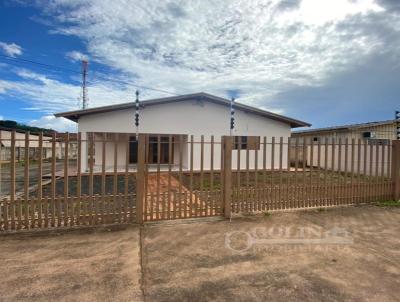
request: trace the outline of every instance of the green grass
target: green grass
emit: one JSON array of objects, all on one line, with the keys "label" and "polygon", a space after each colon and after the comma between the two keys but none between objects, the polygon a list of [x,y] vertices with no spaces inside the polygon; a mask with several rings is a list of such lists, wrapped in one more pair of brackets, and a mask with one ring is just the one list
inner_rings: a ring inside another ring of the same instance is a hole
[{"label": "green grass", "polygon": [[400,207],[400,199],[399,201],[391,200],[390,201],[386,201],[380,202],[379,201],[378,206],[383,207]]}]

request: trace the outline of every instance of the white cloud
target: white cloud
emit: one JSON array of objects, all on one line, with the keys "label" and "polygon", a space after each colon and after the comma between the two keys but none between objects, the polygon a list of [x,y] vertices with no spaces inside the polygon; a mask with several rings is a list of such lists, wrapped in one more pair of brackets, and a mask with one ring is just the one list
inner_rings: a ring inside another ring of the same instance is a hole
[{"label": "white cloud", "polygon": [[75,132],[77,131],[77,127],[76,123],[73,122],[64,118],[57,118],[52,115],[46,115],[36,120],[33,120],[28,123],[31,126],[39,127],[44,128],[56,130],[60,132]]},{"label": "white cloud", "polygon": [[4,53],[9,56],[14,57],[18,56],[22,54],[22,47],[14,43],[10,43],[10,44],[4,42],[0,42],[0,48],[2,51]]},{"label": "white cloud", "polygon": [[[388,47],[383,36],[367,30],[363,30],[362,25],[368,26],[368,18],[372,16],[384,16],[385,27],[395,29],[400,27],[400,21],[393,14],[388,14],[372,0],[343,0],[331,1],[309,0],[197,1],[134,1],[114,0],[111,9],[109,0],[55,0],[39,2],[44,14],[56,19],[53,32],[79,37],[85,44],[88,55],[73,50],[66,55],[71,59],[78,60],[89,55],[91,60],[109,66],[121,72],[109,75],[111,79],[120,79],[144,86],[155,87],[180,94],[204,91],[224,96],[229,89],[239,90],[238,101],[279,112],[286,110],[273,103],[275,96],[294,87],[322,86],[332,75],[361,65],[370,55],[387,51]],[[80,92],[80,84],[69,84],[27,70],[18,72],[22,82],[0,81],[0,93],[12,93],[22,95],[33,100],[32,108],[42,108],[45,112],[63,111],[77,108],[77,98]],[[91,107],[133,100],[133,86],[120,85],[105,79],[95,79],[96,73],[89,68],[89,103]],[[143,98],[153,97],[161,94],[141,89]],[[398,40],[391,42],[391,47],[400,48]],[[354,22],[350,29],[343,24]]]},{"label": "white cloud", "polygon": [[348,68],[360,62],[371,53],[383,46],[378,43],[365,45],[365,33],[353,33],[351,38],[346,38],[347,32],[336,27],[340,22],[355,16],[379,13],[383,10],[371,0],[348,1],[344,0],[333,1],[305,0],[290,9],[281,9],[283,1],[178,1],[114,1],[112,10],[107,0],[89,1],[69,1],[63,0],[46,3],[46,11],[56,17],[61,24],[56,30],[60,33],[77,36],[87,43],[87,48],[90,55],[103,63],[137,77],[139,84],[158,87],[182,93],[204,90],[223,95],[226,89],[239,89],[242,93],[242,99],[255,104],[271,99],[273,95],[294,85],[315,85],[325,80],[332,72]]},{"label": "white cloud", "polygon": [[[0,80],[0,95],[6,95],[23,99],[29,99],[32,105],[31,107],[22,108],[25,110],[40,111],[50,113],[73,110],[79,109],[79,99],[81,88],[79,83],[76,84],[66,83],[50,78],[49,76],[37,73],[24,69],[15,69],[9,68],[9,72],[13,72],[21,78],[18,81]],[[89,107],[101,106],[132,101],[134,100],[134,88],[116,84],[111,82],[103,81],[93,83],[89,91]]]},{"label": "white cloud", "polygon": [[71,59],[73,62],[85,60],[87,61],[89,59],[88,56],[78,51],[71,51],[66,53],[67,58]]}]

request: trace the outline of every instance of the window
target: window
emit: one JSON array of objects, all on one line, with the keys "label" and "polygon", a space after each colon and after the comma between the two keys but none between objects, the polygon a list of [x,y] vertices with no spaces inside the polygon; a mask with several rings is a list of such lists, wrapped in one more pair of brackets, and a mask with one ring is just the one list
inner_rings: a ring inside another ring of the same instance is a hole
[{"label": "window", "polygon": [[260,137],[258,136],[235,136],[234,139],[234,149],[236,150],[240,149],[241,150],[259,150],[260,148]]},{"label": "window", "polygon": [[[149,138],[148,155],[148,163],[153,163],[153,164],[157,163],[162,164],[169,164],[169,163],[173,164],[174,160],[174,154],[173,150],[174,146],[174,137],[172,137],[171,145],[170,147],[169,141],[169,136],[160,136],[160,140],[158,142],[158,136],[150,136]],[[170,155],[170,149],[171,148],[172,151]],[[157,149],[160,148],[160,150]]]},{"label": "window", "polygon": [[371,138],[375,138],[375,134],[374,132],[366,131],[368,132],[363,132],[362,135],[362,137],[367,139]]},{"label": "window", "polygon": [[319,141],[319,137],[313,137],[313,139],[311,139],[315,142],[318,142]]}]

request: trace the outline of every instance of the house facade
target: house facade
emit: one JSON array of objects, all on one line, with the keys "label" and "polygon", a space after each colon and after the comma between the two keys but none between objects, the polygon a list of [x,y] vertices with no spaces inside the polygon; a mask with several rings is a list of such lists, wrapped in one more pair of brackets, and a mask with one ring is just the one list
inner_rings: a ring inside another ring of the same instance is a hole
[{"label": "house facade", "polygon": [[[197,93],[188,95],[148,100],[140,102],[139,128],[137,129],[134,122],[135,104],[130,103],[94,108],[56,114],[55,116],[67,118],[78,123],[78,128],[84,143],[82,143],[82,171],[88,170],[88,150],[87,141],[89,134],[94,136],[94,156],[95,166],[99,166],[103,159],[103,149],[106,153],[105,162],[107,170],[113,168],[115,159],[119,169],[123,169],[129,157],[129,165],[135,166],[137,148],[135,132],[149,134],[150,140],[160,138],[162,145],[150,144],[148,149],[147,160],[149,164],[158,162],[156,157],[160,157],[160,164],[178,164],[179,158],[178,153],[182,152],[182,163],[184,170],[190,166],[189,162],[192,155],[194,169],[200,169],[200,141],[210,142],[212,135],[216,143],[214,153],[219,155],[221,146],[220,142],[223,135],[230,135],[230,100],[204,93]],[[309,126],[308,123],[242,104],[235,103],[235,125],[232,135],[241,143],[243,148],[259,149],[261,137],[282,137],[286,139],[290,136],[291,128]],[[214,168],[220,168],[220,157],[216,156],[213,162]],[[203,165],[203,169],[209,169],[210,160],[205,159]],[[204,144],[204,154],[209,154],[210,144]],[[189,144],[192,139],[195,143],[191,150]],[[107,139],[107,144],[103,146],[103,139]],[[189,154],[193,148],[193,155]],[[114,156],[116,150],[118,156]],[[169,145],[172,140],[172,146]],[[171,150],[173,154],[169,154]]]}]

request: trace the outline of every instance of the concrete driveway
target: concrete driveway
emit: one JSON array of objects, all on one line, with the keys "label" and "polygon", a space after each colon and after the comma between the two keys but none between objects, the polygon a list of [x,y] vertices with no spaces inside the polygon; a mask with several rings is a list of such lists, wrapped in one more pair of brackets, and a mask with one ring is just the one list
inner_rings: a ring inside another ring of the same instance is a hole
[{"label": "concrete driveway", "polygon": [[0,285],[0,301],[144,301],[206,301],[398,301],[400,284],[400,208],[383,208],[372,206],[364,206],[321,211],[295,212],[237,218],[230,222],[226,220],[205,220],[180,221],[150,225],[140,228],[136,226],[46,233],[31,233],[0,236],[0,266],[2,274]]}]

